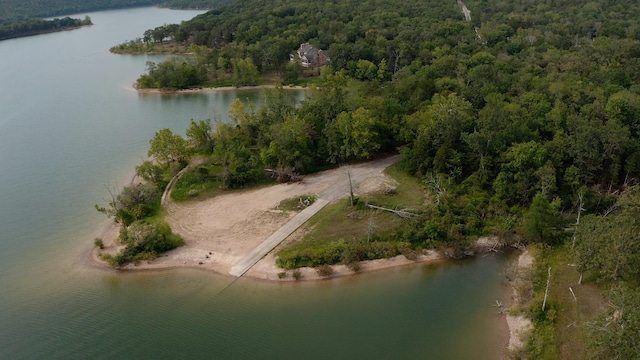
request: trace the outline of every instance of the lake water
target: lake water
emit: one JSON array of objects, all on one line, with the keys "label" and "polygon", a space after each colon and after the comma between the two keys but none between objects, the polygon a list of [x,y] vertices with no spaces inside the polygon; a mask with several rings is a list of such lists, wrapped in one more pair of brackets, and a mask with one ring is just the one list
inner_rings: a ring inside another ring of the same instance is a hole
[{"label": "lake water", "polygon": [[130,86],[143,71],[147,60],[158,61],[162,57],[113,55],[108,52],[110,46],[141,36],[146,29],[191,18],[200,12],[145,8],[89,13],[95,25],[81,29],[0,42],[0,359],[198,359],[309,359],[346,358],[497,359],[504,344],[503,323],[492,304],[505,299],[502,271],[508,259],[500,256],[488,256],[453,264],[419,265],[329,281],[292,283],[274,283],[241,279],[226,289],[232,278],[196,270],[175,270],[160,272],[124,273],[94,268],[87,261],[87,252],[108,221],[92,207],[97,203],[104,204],[108,194],[105,187],[123,187],[132,176],[134,167],[145,158],[153,133],[165,127],[183,135],[191,119],[227,118],[226,109],[237,96],[258,101],[260,92],[226,92],[173,96],[141,95]]}]

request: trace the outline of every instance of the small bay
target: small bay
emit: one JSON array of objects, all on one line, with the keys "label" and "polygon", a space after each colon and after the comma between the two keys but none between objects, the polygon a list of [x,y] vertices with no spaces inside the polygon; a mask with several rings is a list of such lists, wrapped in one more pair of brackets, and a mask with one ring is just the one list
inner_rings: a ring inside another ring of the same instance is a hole
[{"label": "small bay", "polygon": [[503,321],[493,304],[506,298],[502,275],[508,256],[492,255],[455,263],[417,265],[327,281],[291,283],[275,283],[242,279],[227,287],[234,279],[209,272],[183,269],[158,272],[117,272],[94,267],[86,257],[94,240],[109,222],[92,207],[105,202],[109,188],[120,188],[129,182],[135,166],[145,159],[151,136],[164,127],[182,135],[192,119],[227,119],[227,108],[236,97],[259,103],[261,91],[231,91],[173,95],[139,94],[130,86],[145,69],[146,61],[160,61],[164,56],[111,54],[108,47],[141,36],[146,29],[191,18],[201,12],[148,8],[137,8],[75,15],[89,15],[95,25],[74,30],[0,42],[0,324],[0,359],[103,359],[120,358],[147,359],[248,359],[263,358],[286,359],[367,358],[496,359],[504,345]]}]

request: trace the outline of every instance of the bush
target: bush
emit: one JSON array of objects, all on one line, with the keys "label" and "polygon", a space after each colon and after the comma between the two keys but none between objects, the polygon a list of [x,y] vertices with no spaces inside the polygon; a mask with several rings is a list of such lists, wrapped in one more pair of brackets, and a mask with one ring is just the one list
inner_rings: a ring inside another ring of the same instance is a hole
[{"label": "bush", "polygon": [[127,227],[122,228],[120,234],[119,241],[126,246],[121,252],[111,259],[106,259],[112,267],[119,267],[127,263],[132,262],[137,265],[141,261],[150,261],[156,258],[158,254],[174,249],[184,244],[184,241],[178,236],[173,234],[168,224],[163,221],[148,221],[137,221]]},{"label": "bush", "polygon": [[341,240],[337,242],[303,246],[284,249],[279,253],[276,262],[279,267],[286,269],[291,269],[299,267],[317,267],[324,264],[333,265],[340,263],[347,264],[360,261],[392,257],[401,254],[395,244],[390,242],[374,241],[367,243],[358,240],[354,240],[347,242]]},{"label": "bush", "polygon": [[103,239],[99,238],[95,238],[94,242],[94,246],[101,248],[99,249],[104,249],[104,243]]},{"label": "bush", "polygon": [[208,165],[201,165],[195,168],[187,170],[176,182],[171,193],[171,198],[175,201],[182,201],[204,195],[210,194],[223,187],[223,183],[218,179],[219,168]]},{"label": "bush", "polygon": [[323,277],[327,277],[331,276],[334,272],[334,269],[329,265],[324,264],[326,265],[321,265],[316,268],[316,272],[317,272],[319,276]]},{"label": "bush", "polygon": [[361,264],[358,262],[352,262],[348,264],[348,267],[354,272],[359,272],[361,269]]},{"label": "bush", "polygon": [[398,251],[409,260],[414,261],[418,258],[418,253],[416,250],[412,249],[410,244],[406,242],[400,242],[402,243],[398,243]]},{"label": "bush", "polygon": [[295,280],[299,280],[302,276],[300,269],[294,269],[292,273],[292,275]]}]

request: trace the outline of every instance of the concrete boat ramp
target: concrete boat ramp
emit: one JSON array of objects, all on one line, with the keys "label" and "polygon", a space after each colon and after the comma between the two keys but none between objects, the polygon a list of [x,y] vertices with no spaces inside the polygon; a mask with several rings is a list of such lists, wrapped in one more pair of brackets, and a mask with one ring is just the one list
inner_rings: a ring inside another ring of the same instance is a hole
[{"label": "concrete boat ramp", "polygon": [[259,245],[246,255],[239,260],[231,269],[229,273],[234,276],[239,277],[245,273],[286,238],[319,211],[327,205],[330,201],[323,199],[317,199],[314,203],[306,208],[275,232]]}]

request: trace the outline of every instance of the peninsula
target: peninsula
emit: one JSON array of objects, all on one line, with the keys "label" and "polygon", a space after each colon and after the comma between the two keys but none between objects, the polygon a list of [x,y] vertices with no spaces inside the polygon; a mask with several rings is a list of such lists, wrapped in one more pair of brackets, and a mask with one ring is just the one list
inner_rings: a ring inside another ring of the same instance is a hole
[{"label": "peninsula", "polygon": [[[349,174],[358,195],[379,191],[394,184],[395,180],[384,173],[384,169],[400,160],[397,155],[376,160],[325,171],[304,177],[303,181],[276,185],[228,193],[200,201],[181,203],[168,200],[165,205],[166,219],[175,233],[184,239],[185,245],[169,251],[152,262],[126,265],[122,270],[142,269],[199,268],[227,275],[237,263],[271,235],[287,224],[296,216],[297,212],[278,210],[277,205],[284,200],[307,194],[314,194],[326,204],[340,200],[349,196]],[[270,252],[247,271],[245,276],[268,280],[294,280],[291,276],[283,279],[283,270],[276,265],[274,252]],[[427,252],[411,260],[402,255],[387,259],[381,259],[364,262],[358,271],[368,271],[426,261],[433,261],[443,258],[435,252]],[[116,241],[119,231],[114,223],[102,237],[105,242],[104,249],[93,249],[92,254],[95,263],[107,265],[98,255],[99,251],[115,254],[120,247]],[[300,278],[306,280],[325,278],[312,268],[302,268]],[[333,276],[351,275],[355,272],[346,265],[336,265]],[[301,237],[301,232],[293,232],[292,236],[281,239],[287,243]]]}]

